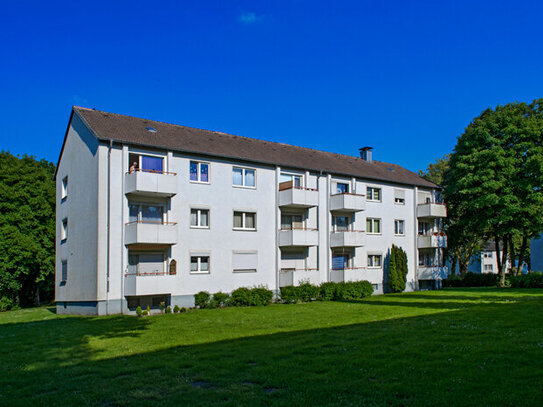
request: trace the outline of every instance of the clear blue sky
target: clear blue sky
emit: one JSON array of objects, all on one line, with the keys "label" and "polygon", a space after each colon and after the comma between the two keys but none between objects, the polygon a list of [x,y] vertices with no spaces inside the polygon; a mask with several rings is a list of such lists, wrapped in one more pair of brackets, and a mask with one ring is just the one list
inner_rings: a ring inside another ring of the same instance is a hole
[{"label": "clear blue sky", "polygon": [[0,79],[0,148],[18,154],[27,153],[56,162],[72,104],[174,123],[355,155],[360,146],[371,145],[377,160],[394,162],[416,171],[451,150],[466,125],[486,107],[513,101],[530,101],[543,95],[543,42],[541,38],[543,2],[539,1],[305,1],[112,1],[68,1],[10,1],[2,4]]}]

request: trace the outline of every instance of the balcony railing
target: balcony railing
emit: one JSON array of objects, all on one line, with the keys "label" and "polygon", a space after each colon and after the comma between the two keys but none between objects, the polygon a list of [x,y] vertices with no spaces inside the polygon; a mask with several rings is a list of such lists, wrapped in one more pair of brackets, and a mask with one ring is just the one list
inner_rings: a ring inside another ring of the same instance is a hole
[{"label": "balcony railing", "polygon": [[345,193],[332,194],[330,197],[330,211],[339,211],[356,212],[365,210],[365,206],[366,200],[365,195],[361,194],[349,193],[345,192]]},{"label": "balcony railing", "polygon": [[308,188],[294,185],[292,181],[288,181],[279,184],[279,207],[308,208],[318,206],[318,190],[313,188]]},{"label": "balcony railing", "polygon": [[176,275],[165,272],[149,273],[130,273],[126,272],[124,279],[124,295],[129,296],[154,295],[165,294],[170,294],[175,291],[175,287]]},{"label": "balcony railing", "polygon": [[417,268],[417,279],[422,280],[438,280],[447,278],[448,273],[448,269],[446,266],[424,265],[419,265]]},{"label": "balcony railing", "polygon": [[360,247],[365,245],[366,241],[365,231],[361,230],[337,230],[331,232],[330,241],[330,247]]},{"label": "balcony railing", "polygon": [[125,226],[125,236],[124,240],[126,245],[145,245],[149,244],[154,245],[171,245],[176,244],[178,239],[177,234],[177,222],[138,221],[127,222]]},{"label": "balcony railing", "polygon": [[417,217],[422,218],[442,218],[447,216],[447,209],[446,204],[442,203],[431,202],[429,203],[422,203],[417,205]]},{"label": "balcony railing", "polygon": [[292,228],[283,228],[279,230],[279,247],[290,246],[318,246],[318,229],[312,228],[298,228],[294,227]]},{"label": "balcony railing", "polygon": [[130,171],[125,174],[125,194],[145,196],[164,197],[170,197],[177,194],[177,174],[173,172],[160,171],[152,170],[138,169]]},{"label": "balcony railing", "polygon": [[435,233],[420,235],[417,236],[417,244],[418,248],[447,248],[447,236],[443,233],[437,232],[439,233]]}]

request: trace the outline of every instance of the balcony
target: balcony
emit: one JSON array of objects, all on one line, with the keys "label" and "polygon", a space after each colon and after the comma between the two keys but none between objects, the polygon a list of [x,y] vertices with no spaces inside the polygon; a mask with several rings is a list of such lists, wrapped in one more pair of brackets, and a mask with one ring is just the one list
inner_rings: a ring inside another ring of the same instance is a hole
[{"label": "balcony", "polygon": [[292,246],[318,246],[318,229],[298,228],[294,228],[292,229],[281,229],[279,232],[279,247]]},{"label": "balcony", "polygon": [[417,245],[419,249],[430,248],[447,248],[447,236],[439,233],[428,235],[419,235],[417,238]]},{"label": "balcony", "polygon": [[170,197],[177,194],[177,177],[176,173],[145,170],[136,170],[125,174],[125,182],[124,189],[125,194],[130,195],[161,197]]},{"label": "balcony", "polygon": [[331,232],[330,239],[330,247],[357,247],[364,246],[366,241],[366,236],[364,231],[352,230],[346,230],[344,231],[335,231]]},{"label": "balcony", "polygon": [[443,218],[447,216],[446,204],[436,203],[426,203],[417,205],[417,218]]},{"label": "balcony", "polygon": [[417,266],[417,280],[439,280],[446,279],[448,274],[448,268],[444,266]]},{"label": "balcony", "polygon": [[124,239],[125,245],[173,245],[177,243],[177,223],[173,222],[157,222],[135,221],[134,222],[130,222],[125,225],[125,234]]},{"label": "balcony", "polygon": [[335,194],[330,196],[330,210],[335,211],[356,212],[365,210],[365,201],[366,203],[365,195],[349,193],[342,193],[340,194]]},{"label": "balcony", "polygon": [[306,208],[318,206],[318,189],[299,187],[293,185],[292,181],[289,181],[279,184],[279,207]]},{"label": "balcony", "polygon": [[124,296],[141,296],[148,295],[171,294],[175,287],[175,281],[176,275],[172,275],[164,273],[160,273],[141,274],[125,274],[124,289]]}]

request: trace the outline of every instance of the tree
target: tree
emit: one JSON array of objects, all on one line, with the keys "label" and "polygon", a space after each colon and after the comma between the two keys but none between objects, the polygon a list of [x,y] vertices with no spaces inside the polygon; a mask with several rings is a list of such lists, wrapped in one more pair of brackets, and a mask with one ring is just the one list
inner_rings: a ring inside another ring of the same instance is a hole
[{"label": "tree", "polygon": [[438,185],[443,185],[444,175],[449,166],[449,162],[451,154],[446,154],[441,158],[437,159],[434,163],[430,163],[427,168],[427,169],[423,171],[419,170],[418,175]]},{"label": "tree", "polygon": [[445,194],[448,205],[448,211],[452,222],[447,230],[448,234],[456,233],[460,241],[468,242],[471,247],[476,246],[477,241],[493,240],[498,257],[498,266],[501,284],[505,283],[506,261],[511,257],[510,252],[514,236],[521,236],[521,241],[519,258],[524,258],[528,239],[543,231],[543,111],[542,107],[543,99],[539,99],[528,105],[524,103],[513,103],[486,110],[471,122],[463,134],[459,137],[444,178]]},{"label": "tree", "polygon": [[396,293],[405,291],[406,286],[406,281],[408,269],[407,264],[407,255],[403,249],[397,246],[393,245],[390,251],[388,266],[388,291]]},{"label": "tree", "polygon": [[17,157],[3,150],[0,154],[0,297],[3,309],[17,304],[21,306],[39,304],[41,300],[52,300],[54,286],[55,252],[55,183],[53,178],[55,169],[54,164],[44,160],[38,160],[30,156]]}]

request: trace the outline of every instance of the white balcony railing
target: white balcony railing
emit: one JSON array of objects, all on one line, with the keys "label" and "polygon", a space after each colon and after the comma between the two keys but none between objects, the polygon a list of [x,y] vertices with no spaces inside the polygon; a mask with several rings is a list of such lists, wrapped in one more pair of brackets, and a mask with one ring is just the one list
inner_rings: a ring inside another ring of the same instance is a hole
[{"label": "white balcony railing", "polygon": [[445,266],[420,266],[420,264],[417,268],[417,278],[420,280],[439,280],[446,279],[448,274],[448,268]]},{"label": "white balcony railing", "polygon": [[125,273],[124,291],[124,295],[129,296],[154,295],[163,294],[171,294],[175,289],[175,281],[176,275],[172,275],[164,273],[133,274]]},{"label": "white balcony railing", "polygon": [[330,239],[330,247],[360,247],[365,245],[366,241],[366,236],[364,231],[354,230],[346,230],[344,231],[335,231],[331,232]]},{"label": "white balcony railing", "polygon": [[419,235],[417,238],[417,245],[419,249],[430,248],[447,248],[447,236],[442,234],[436,233],[437,234],[425,235]]},{"label": "white balcony railing", "polygon": [[426,203],[417,205],[417,218],[443,218],[447,216],[447,209],[445,204],[439,203]]},{"label": "white balcony railing", "polygon": [[140,170],[136,170],[125,174],[125,181],[124,190],[125,194],[145,196],[164,197],[170,197],[177,194],[177,173]]},{"label": "white balcony railing", "polygon": [[177,223],[173,222],[157,222],[136,221],[130,222],[125,225],[125,238],[124,236],[125,245],[150,244],[172,245],[176,244],[178,240],[177,231]]},{"label": "white balcony railing", "polygon": [[293,185],[292,181],[284,182],[279,185],[279,207],[306,208],[318,206],[318,190],[311,188],[297,187]]},{"label": "white balcony railing", "polygon": [[365,210],[366,199],[364,195],[360,194],[346,193],[342,193],[338,194],[330,195],[330,211],[337,211],[356,212]]},{"label": "white balcony railing", "polygon": [[292,246],[318,246],[318,229],[302,228],[294,228],[292,229],[281,229],[279,232],[279,247]]}]

